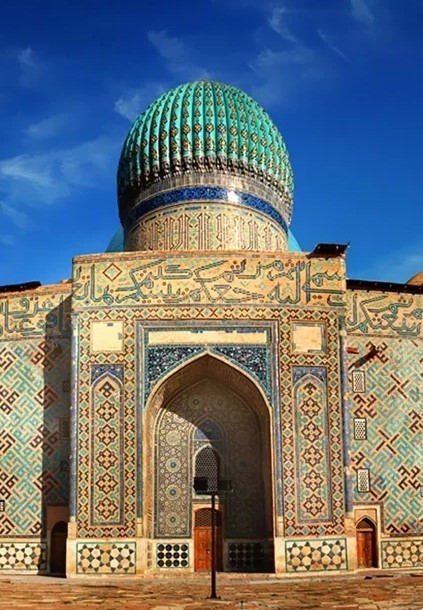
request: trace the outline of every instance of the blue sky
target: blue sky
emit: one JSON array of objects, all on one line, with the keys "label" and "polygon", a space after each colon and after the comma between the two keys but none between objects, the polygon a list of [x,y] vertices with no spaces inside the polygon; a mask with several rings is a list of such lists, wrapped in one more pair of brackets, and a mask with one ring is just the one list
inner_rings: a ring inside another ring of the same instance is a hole
[{"label": "blue sky", "polygon": [[239,86],[264,105],[286,139],[294,170],[296,188],[292,230],[304,250],[311,250],[317,242],[351,243],[348,256],[348,277],[402,282],[423,268],[422,155],[423,63],[423,3],[419,0],[208,0],[155,2],[120,0],[25,0],[4,3],[0,25],[0,284],[37,280],[47,284],[70,276],[72,255],[102,252],[118,225],[115,177],[120,148],[133,119],[163,90],[194,78],[209,77]]}]

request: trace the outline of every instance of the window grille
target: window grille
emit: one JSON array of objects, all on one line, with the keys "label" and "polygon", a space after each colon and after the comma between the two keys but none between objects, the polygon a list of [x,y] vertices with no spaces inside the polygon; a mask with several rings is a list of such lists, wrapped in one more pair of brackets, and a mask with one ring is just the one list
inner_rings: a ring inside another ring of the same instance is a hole
[{"label": "window grille", "polygon": [[353,392],[358,393],[363,393],[366,391],[365,382],[365,372],[363,371],[353,371],[352,374],[352,388]]},{"label": "window grille", "polygon": [[369,492],[370,490],[370,474],[369,469],[359,469],[357,472],[357,488],[358,492],[362,493]]},{"label": "window grille", "polygon": [[59,439],[62,440],[69,440],[70,438],[70,418],[66,417],[64,417],[59,419]]},{"label": "window grille", "polygon": [[208,491],[217,490],[218,488],[218,481],[220,477],[220,459],[218,455],[211,446],[206,446],[197,453],[195,464],[195,477],[203,477],[208,479]]},{"label": "window grille", "polygon": [[367,423],[365,418],[355,418],[354,421],[354,439],[357,440],[366,440],[367,438]]}]

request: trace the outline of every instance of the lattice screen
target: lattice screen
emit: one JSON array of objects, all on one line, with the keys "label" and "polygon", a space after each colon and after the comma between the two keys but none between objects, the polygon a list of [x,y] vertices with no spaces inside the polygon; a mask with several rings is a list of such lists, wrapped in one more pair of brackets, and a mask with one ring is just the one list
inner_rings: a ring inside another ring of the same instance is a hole
[{"label": "lattice screen", "polygon": [[208,491],[218,490],[218,483],[220,471],[220,459],[218,455],[211,446],[206,446],[197,454],[195,464],[195,477],[203,477],[208,479]]}]

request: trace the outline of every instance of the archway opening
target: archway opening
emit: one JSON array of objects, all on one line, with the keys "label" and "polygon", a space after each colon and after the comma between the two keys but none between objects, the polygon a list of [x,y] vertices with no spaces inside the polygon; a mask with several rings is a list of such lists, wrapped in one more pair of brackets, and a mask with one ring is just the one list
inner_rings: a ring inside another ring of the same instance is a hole
[{"label": "archway opening", "polygon": [[371,519],[364,517],[357,523],[356,528],[357,552],[357,558],[358,568],[364,569],[377,567],[377,542],[376,529],[375,525]]},{"label": "archway opening", "polygon": [[54,526],[51,531],[50,569],[50,574],[55,575],[62,576],[66,574],[66,552],[67,530],[67,523],[63,521],[59,521]]},{"label": "archway opening", "polygon": [[[149,486],[144,495],[144,512],[149,518],[149,535],[161,540],[166,538],[192,540],[195,536],[196,514],[209,500],[198,496],[193,491],[193,476],[208,476],[212,485],[222,478],[232,480],[233,493],[221,496],[218,507],[222,524],[222,566],[224,570],[239,571],[273,571],[273,486],[271,448],[271,418],[268,406],[261,392],[249,377],[227,363],[207,354],[186,365],[163,382],[147,408],[144,431],[145,447],[144,460],[150,467],[148,474]],[[191,567],[198,565],[194,556]]]}]

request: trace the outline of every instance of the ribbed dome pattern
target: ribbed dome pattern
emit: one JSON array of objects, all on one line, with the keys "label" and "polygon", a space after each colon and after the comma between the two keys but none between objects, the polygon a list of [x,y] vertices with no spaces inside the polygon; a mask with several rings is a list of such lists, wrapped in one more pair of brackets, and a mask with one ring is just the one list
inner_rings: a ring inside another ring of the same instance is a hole
[{"label": "ribbed dome pattern", "polygon": [[287,200],[292,202],[293,188],[293,175],[286,147],[281,135],[264,109],[244,92],[230,85],[202,80],[181,85],[165,93],[150,105],[136,120],[124,143],[118,168],[118,192],[121,215],[125,216],[135,202],[141,190],[161,179],[186,172],[217,171],[246,175],[265,183]]}]

